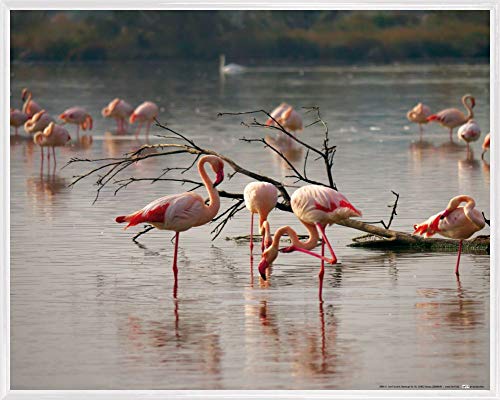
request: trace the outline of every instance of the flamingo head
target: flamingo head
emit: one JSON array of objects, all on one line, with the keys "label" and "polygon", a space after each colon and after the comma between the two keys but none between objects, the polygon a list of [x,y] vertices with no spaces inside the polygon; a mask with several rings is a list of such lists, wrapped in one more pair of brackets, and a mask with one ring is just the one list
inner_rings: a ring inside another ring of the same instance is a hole
[{"label": "flamingo head", "polygon": [[210,163],[212,169],[216,174],[216,178],[213,184],[215,186],[216,186],[222,182],[224,178],[224,164],[222,160],[219,157],[215,156],[207,156],[206,160]]},{"label": "flamingo head", "polygon": [[138,116],[137,115],[134,111],[130,116],[129,120],[130,124],[134,124],[137,119]]},{"label": "flamingo head", "polygon": [[28,90],[27,88],[23,88],[22,93],[22,94],[21,98],[23,102],[25,101],[28,95]]},{"label": "flamingo head", "polygon": [[278,254],[278,248],[272,245],[266,249],[262,254],[262,257],[258,267],[259,273],[263,280],[266,280],[266,270],[274,261],[277,258]]}]

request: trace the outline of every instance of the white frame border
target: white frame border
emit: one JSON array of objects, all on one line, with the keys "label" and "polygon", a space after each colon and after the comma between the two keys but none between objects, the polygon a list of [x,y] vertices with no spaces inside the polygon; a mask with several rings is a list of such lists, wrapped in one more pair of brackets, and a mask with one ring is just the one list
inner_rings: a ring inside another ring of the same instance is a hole
[{"label": "white frame border", "polygon": [[498,314],[500,307],[498,292],[500,286],[499,261],[497,257],[499,237],[495,232],[500,216],[500,208],[494,207],[499,196],[499,172],[497,156],[500,152],[500,142],[493,136],[490,157],[491,164],[490,195],[491,241],[490,294],[490,390],[479,391],[431,390],[414,391],[390,390],[349,390],[301,391],[267,390],[259,391],[225,390],[221,391],[205,390],[140,390],[136,391],[120,390],[10,390],[10,261],[10,159],[9,142],[10,128],[7,122],[10,88],[10,10],[50,9],[69,9],[96,10],[114,9],[131,10],[138,9],[161,10],[206,10],[210,9],[233,10],[335,9],[388,10],[392,9],[413,10],[458,10],[490,10],[490,132],[498,132],[500,125],[499,95],[500,91],[500,47],[500,4],[495,0],[441,0],[435,2],[412,0],[403,2],[391,0],[366,0],[356,3],[342,2],[334,0],[319,0],[307,1],[307,8],[298,0],[215,0],[198,0],[187,4],[188,0],[151,0],[141,1],[141,6],[137,7],[137,0],[106,0],[106,6],[99,0],[0,0],[0,26],[1,40],[0,65],[2,69],[0,100],[0,120],[4,121],[4,134],[0,143],[0,193],[0,250],[1,257],[0,280],[0,400],[21,400],[30,399],[51,400],[70,399],[74,400],[101,399],[113,400],[144,399],[278,399],[407,399],[411,398],[438,399],[463,398],[500,399],[498,380],[500,375],[499,358],[500,328]]}]

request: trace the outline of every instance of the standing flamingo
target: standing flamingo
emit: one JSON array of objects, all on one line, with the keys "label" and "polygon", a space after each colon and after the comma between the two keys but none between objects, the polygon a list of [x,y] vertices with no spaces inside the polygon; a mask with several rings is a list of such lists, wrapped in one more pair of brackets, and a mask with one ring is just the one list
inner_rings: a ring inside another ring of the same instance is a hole
[{"label": "standing flamingo", "polygon": [[134,110],[132,106],[124,100],[118,98],[114,98],[106,107],[102,109],[102,116],[106,118],[115,118],[117,125],[117,133],[126,133],[126,122]]},{"label": "standing flamingo", "polygon": [[[430,217],[423,223],[414,225],[414,234],[424,235],[430,237],[437,233],[445,237],[455,239],[459,239],[458,257],[455,269],[455,274],[459,277],[459,269],[460,257],[462,249],[463,240],[468,238],[485,226],[485,221],[481,212],[475,209],[475,202],[472,197],[465,195],[461,195],[453,198],[449,201],[448,205],[444,211]],[[462,202],[466,202],[465,207],[458,207]]]},{"label": "standing flamingo", "polygon": [[86,110],[81,107],[71,107],[58,116],[58,117],[66,123],[76,124],[77,126],[76,134],[79,141],[79,132],[80,126],[84,130],[91,130],[93,126],[93,120],[90,114]]},{"label": "standing flamingo", "polygon": [[[426,121],[435,121],[439,123],[443,126],[449,128],[449,133],[450,141],[453,141],[452,135],[453,133],[453,129],[464,124],[474,117],[473,110],[475,103],[475,99],[472,95],[468,94],[462,97],[462,102],[464,106],[467,111],[467,116],[461,111],[455,108],[451,108],[443,110],[439,112],[428,117]],[[470,105],[468,104],[468,100],[470,100]]]},{"label": "standing flamingo", "polygon": [[273,110],[270,114],[272,118],[270,118],[266,121],[266,125],[271,126],[275,126],[276,124],[275,120],[286,129],[294,134],[299,131],[303,130],[303,122],[301,117],[295,109],[291,106],[286,103],[281,103],[278,107]]},{"label": "standing flamingo", "polygon": [[422,124],[427,124],[428,122],[427,118],[431,115],[431,111],[429,107],[423,103],[419,103],[407,113],[407,119],[411,122],[418,123],[419,125],[420,136],[422,136],[423,131]]},{"label": "standing flamingo", "polygon": [[[259,214],[259,225],[260,233],[263,234],[263,223],[267,220],[269,213],[273,210],[277,203],[278,193],[277,189],[273,184],[265,182],[251,182],[244,188],[244,199],[246,208],[251,212],[250,253],[253,249],[254,214]],[[269,241],[265,242],[264,234],[262,237],[261,250],[264,251],[264,248],[270,245]]]},{"label": "standing flamingo", "polygon": [[483,149],[481,157],[484,161],[484,156],[487,150],[489,150],[490,146],[490,133],[488,133],[485,138],[482,145],[482,149]]},{"label": "standing flamingo", "polygon": [[138,137],[144,121],[147,125],[146,132],[146,137],[149,135],[150,125],[158,115],[159,110],[157,105],[154,102],[146,101],[137,107],[133,112],[130,117],[130,123],[132,124],[137,121],[139,122],[137,129],[135,133],[136,138]]},{"label": "standing flamingo", "polygon": [[32,117],[25,122],[24,127],[25,131],[30,134],[33,134],[37,132],[42,131],[52,122],[55,122],[53,118],[44,110],[41,110],[33,115]]},{"label": "standing flamingo", "polygon": [[[44,157],[43,150],[44,147],[51,147],[53,155],[54,163],[54,169],[56,165],[55,147],[60,147],[65,145],[71,138],[67,130],[61,125],[57,125],[52,121],[42,132],[38,132],[34,135],[33,139],[34,143],[39,145],[41,148],[41,166],[43,166],[43,161]],[[48,158],[50,161],[50,151],[48,148],[47,151]]]},{"label": "standing flamingo", "polygon": [[22,94],[21,98],[24,104],[23,103],[22,111],[28,115],[28,117],[31,117],[36,113],[42,110],[42,106],[41,108],[33,99],[32,101],[32,92],[26,88],[22,89]]},{"label": "standing flamingo", "polygon": [[18,127],[23,125],[29,118],[29,116],[25,113],[24,112],[17,109],[12,109],[11,107],[10,112],[10,126],[13,126],[15,129],[15,134],[17,137],[18,133]]},{"label": "standing flamingo", "polygon": [[460,127],[457,133],[458,138],[466,142],[467,146],[467,156],[471,155],[470,154],[470,143],[478,140],[481,134],[480,128],[476,121],[472,119]]},{"label": "standing flamingo", "polygon": [[[361,211],[357,210],[341,193],[330,188],[318,185],[308,185],[298,189],[291,197],[291,206],[294,213],[303,224],[309,232],[309,239],[305,242],[300,242],[294,230],[287,226],[279,228],[275,233],[272,244],[263,254],[259,267],[260,276],[265,280],[265,271],[268,265],[277,257],[278,252],[279,238],[286,233],[292,241],[292,246],[280,250],[283,252],[301,251],[322,259],[319,275],[319,300],[322,301],[322,291],[324,271],[324,261],[335,264],[337,259],[332,247],[327,238],[325,232],[326,225],[331,225],[352,217],[358,217],[362,215]],[[318,229],[321,234],[322,240],[322,251],[321,256],[309,251],[316,245],[318,238]],[[330,252],[332,258],[328,259],[324,257],[325,242]]]},{"label": "standing flamingo", "polygon": [[[125,229],[143,223],[148,223],[161,230],[169,230],[175,232],[175,242],[173,263],[174,283],[174,296],[176,295],[177,283],[177,257],[179,237],[179,233],[194,227],[203,225],[209,222],[215,217],[219,210],[220,206],[220,201],[218,191],[214,188],[224,179],[223,162],[220,158],[210,155],[206,155],[199,159],[197,167],[199,174],[207,190],[209,197],[209,204],[205,205],[205,199],[197,193],[189,192],[166,196],[153,201],[141,209],[131,214],[124,216],[119,216],[115,219],[117,223],[129,222]],[[214,184],[210,179],[205,168],[205,163],[209,163],[216,176]]]}]

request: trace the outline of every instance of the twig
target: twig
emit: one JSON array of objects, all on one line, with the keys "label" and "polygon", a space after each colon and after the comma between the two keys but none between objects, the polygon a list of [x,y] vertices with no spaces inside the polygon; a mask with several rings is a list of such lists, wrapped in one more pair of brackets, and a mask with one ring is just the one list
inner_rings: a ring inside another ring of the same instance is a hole
[{"label": "twig", "polygon": [[150,225],[145,225],[144,229],[138,233],[134,236],[133,236],[132,240],[135,242],[137,242],[137,239],[144,234],[155,228],[154,226]]},{"label": "twig", "polygon": [[399,198],[399,194],[392,190],[391,191],[396,197],[395,201],[392,205],[388,205],[388,207],[392,207],[391,215],[387,224],[381,219],[381,220],[373,222],[365,222],[363,223],[370,224],[381,224],[383,225],[385,229],[389,229],[392,223],[395,216],[397,216],[397,207]]}]

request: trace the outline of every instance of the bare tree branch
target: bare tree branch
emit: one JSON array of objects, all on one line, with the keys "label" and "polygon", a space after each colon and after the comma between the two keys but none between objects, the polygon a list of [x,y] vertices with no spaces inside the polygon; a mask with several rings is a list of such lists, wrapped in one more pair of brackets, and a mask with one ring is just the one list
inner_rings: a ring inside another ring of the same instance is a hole
[{"label": "bare tree branch", "polygon": [[383,225],[385,229],[389,229],[392,223],[395,216],[397,216],[397,207],[399,199],[399,194],[394,191],[390,191],[397,197],[392,205],[388,205],[388,207],[392,207],[391,215],[387,224],[382,220],[377,221],[373,222],[364,222],[367,224],[381,224]]}]

